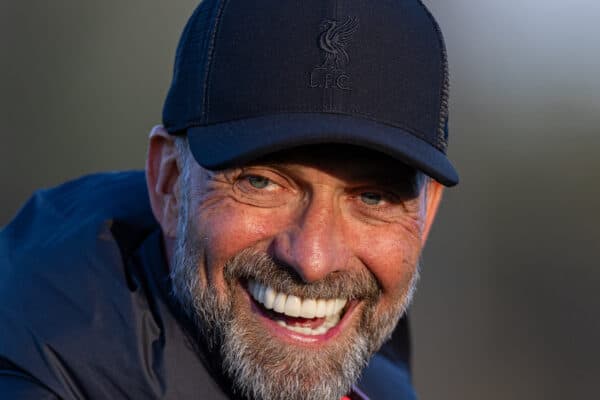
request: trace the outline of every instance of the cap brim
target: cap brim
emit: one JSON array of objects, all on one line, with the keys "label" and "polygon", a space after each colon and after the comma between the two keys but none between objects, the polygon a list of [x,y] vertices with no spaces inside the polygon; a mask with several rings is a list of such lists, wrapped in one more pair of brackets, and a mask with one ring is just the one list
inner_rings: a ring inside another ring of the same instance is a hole
[{"label": "cap brim", "polygon": [[190,128],[187,131],[191,152],[198,163],[207,169],[221,169],[246,163],[264,155],[298,146],[331,143],[352,144],[379,151],[399,160],[423,172],[446,186],[455,186],[458,182],[458,174],[444,153],[413,134],[400,128],[361,118],[335,114],[297,113],[295,114],[279,114],[243,119],[210,125]]}]

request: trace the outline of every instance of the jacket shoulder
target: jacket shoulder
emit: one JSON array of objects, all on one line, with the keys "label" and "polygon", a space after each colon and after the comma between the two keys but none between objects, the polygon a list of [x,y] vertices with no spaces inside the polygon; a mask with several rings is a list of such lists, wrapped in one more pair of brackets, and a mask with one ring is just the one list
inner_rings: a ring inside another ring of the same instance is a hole
[{"label": "jacket shoulder", "polygon": [[[21,209],[10,223],[0,231],[0,357],[7,359],[68,399],[70,394],[61,391],[67,386],[75,397],[84,394],[76,386],[65,384],[65,368],[94,368],[85,358],[123,348],[123,338],[115,333],[128,327],[130,317],[140,312],[140,294],[130,287],[131,278],[124,262],[123,247],[129,246],[128,241],[141,241],[145,233],[157,228],[149,207],[143,172],[125,172],[89,175],[53,188],[36,192]],[[119,228],[125,225],[137,228],[119,238]]]}]

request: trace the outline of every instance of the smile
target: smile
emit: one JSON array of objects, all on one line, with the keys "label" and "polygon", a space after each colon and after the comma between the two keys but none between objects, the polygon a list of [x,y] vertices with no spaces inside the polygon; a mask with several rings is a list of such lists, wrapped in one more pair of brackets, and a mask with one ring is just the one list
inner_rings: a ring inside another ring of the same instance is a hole
[{"label": "smile", "polygon": [[272,288],[252,280],[248,281],[248,291],[254,300],[264,308],[270,318],[274,320],[278,325],[290,331],[304,335],[314,336],[326,334],[329,330],[337,325],[341,318],[342,313],[348,301],[342,298],[332,299],[324,299],[302,298],[276,291]]}]

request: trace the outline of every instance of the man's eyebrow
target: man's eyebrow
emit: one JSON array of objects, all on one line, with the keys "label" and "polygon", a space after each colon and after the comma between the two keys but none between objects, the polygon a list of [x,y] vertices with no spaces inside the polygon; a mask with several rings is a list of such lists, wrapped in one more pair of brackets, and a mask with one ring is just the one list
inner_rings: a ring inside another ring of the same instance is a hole
[{"label": "man's eyebrow", "polygon": [[238,175],[240,174],[241,168],[237,167],[233,167],[235,168],[231,168],[219,170],[211,170],[205,169],[204,172],[206,182],[218,182],[220,181],[233,182]]}]

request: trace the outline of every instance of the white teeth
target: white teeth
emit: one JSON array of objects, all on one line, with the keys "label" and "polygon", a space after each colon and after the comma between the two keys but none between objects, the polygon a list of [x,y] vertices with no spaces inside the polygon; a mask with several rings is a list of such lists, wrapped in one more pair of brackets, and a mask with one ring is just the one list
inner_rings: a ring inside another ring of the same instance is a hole
[{"label": "white teeth", "polygon": [[264,306],[268,309],[272,309],[275,301],[276,293],[271,287],[267,287],[266,291],[265,292],[264,299],[261,299],[257,301],[261,301]]},{"label": "white teeth", "polygon": [[346,304],[347,301],[344,299],[336,299],[335,302],[335,313],[339,313],[343,309]]},{"label": "white teeth", "polygon": [[261,288],[258,290],[258,294],[257,298],[263,303],[265,302],[265,295],[267,287],[262,285],[257,285]]},{"label": "white teeth", "polygon": [[326,315],[331,315],[335,313],[335,309],[336,301],[335,299],[331,299],[326,301]]},{"label": "white teeth", "polygon": [[274,310],[279,313],[283,313],[291,317],[314,318],[332,317],[335,316],[339,319],[339,315],[347,303],[347,299],[314,299],[310,298],[306,299],[302,299],[298,297],[275,291],[273,288],[266,286],[254,281],[248,281],[248,290],[256,301],[262,304],[265,308]]},{"label": "white teeth", "polygon": [[300,298],[297,297],[292,295],[288,295],[285,305],[285,308],[283,312],[285,314],[292,317],[296,317],[300,316],[301,306],[302,303]]},{"label": "white teeth", "polygon": [[260,290],[261,285],[257,284],[254,284],[252,289],[252,293],[255,298],[259,298]]},{"label": "white teeth", "polygon": [[[284,311],[287,297],[288,296],[282,293],[277,293],[275,299],[274,298],[273,310],[282,314]],[[255,300],[256,300],[260,302],[260,300],[255,298]]]},{"label": "white teeth", "polygon": [[302,301],[301,313],[300,314],[305,318],[314,318],[316,315],[316,300],[312,299],[306,299]]},{"label": "white teeth", "polygon": [[324,300],[317,300],[316,303],[315,317],[319,317],[317,318],[323,317],[327,315],[327,302]]}]

